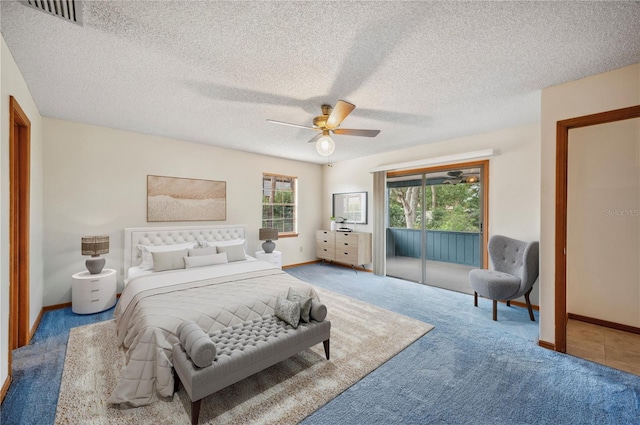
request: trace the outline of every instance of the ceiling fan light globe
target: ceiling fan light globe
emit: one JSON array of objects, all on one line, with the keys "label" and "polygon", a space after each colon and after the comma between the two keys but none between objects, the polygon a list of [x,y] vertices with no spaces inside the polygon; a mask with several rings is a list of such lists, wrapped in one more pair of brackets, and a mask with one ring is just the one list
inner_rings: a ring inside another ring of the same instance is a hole
[{"label": "ceiling fan light globe", "polygon": [[321,136],[316,143],[316,149],[319,154],[323,156],[328,156],[332,154],[335,150],[335,143],[330,136]]}]

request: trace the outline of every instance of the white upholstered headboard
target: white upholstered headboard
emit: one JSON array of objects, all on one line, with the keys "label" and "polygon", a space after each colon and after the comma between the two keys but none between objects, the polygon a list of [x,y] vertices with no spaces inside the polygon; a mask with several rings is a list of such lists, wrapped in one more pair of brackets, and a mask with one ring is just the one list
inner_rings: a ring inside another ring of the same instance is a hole
[{"label": "white upholstered headboard", "polygon": [[141,261],[140,251],[136,248],[137,244],[154,246],[178,244],[187,242],[220,241],[240,239],[245,239],[245,250],[246,248],[246,225],[223,225],[221,226],[192,226],[170,227],[151,227],[129,228],[124,228],[124,265],[125,279],[127,278],[127,274],[130,267],[139,265]]}]

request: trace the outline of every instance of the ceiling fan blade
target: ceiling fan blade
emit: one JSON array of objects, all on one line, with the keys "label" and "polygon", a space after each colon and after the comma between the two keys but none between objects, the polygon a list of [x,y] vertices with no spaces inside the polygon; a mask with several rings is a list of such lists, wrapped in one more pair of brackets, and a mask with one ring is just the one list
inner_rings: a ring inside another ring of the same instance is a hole
[{"label": "ceiling fan blade", "polygon": [[313,127],[296,124],[279,121],[268,119],[267,118],[267,122],[283,125],[301,128],[309,129],[314,130],[318,130],[317,128]]},{"label": "ceiling fan blade", "polygon": [[318,134],[308,141],[308,143],[314,143],[318,141],[323,135],[323,133],[320,133]]},{"label": "ceiling fan blade", "polygon": [[345,101],[339,100],[334,107],[326,122],[326,128],[332,129],[338,127],[345,118],[355,109],[355,105]]},{"label": "ceiling fan blade", "polygon": [[336,134],[349,135],[354,136],[373,137],[377,136],[380,132],[380,130],[374,130],[354,129],[336,129],[331,131]]}]

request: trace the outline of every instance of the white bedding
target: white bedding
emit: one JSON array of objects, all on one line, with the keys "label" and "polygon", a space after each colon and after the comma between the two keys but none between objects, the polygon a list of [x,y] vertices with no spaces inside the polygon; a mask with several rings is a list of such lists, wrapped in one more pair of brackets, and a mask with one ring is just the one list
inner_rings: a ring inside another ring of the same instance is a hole
[{"label": "white bedding", "polygon": [[118,343],[125,351],[126,363],[122,371],[122,376],[108,401],[111,405],[125,403],[134,406],[149,404],[157,400],[157,396],[170,396],[173,391],[173,379],[171,358],[173,344],[179,341],[175,333],[182,320],[193,320],[207,333],[232,325],[273,313],[277,296],[286,294],[290,286],[317,299],[317,295],[309,285],[297,279],[269,263],[261,261],[241,261],[221,265],[142,275],[131,279],[123,291],[114,314],[118,331]]},{"label": "white bedding", "polygon": [[[154,270],[146,270],[141,266],[135,266],[129,268],[127,272],[128,277],[125,281],[125,285],[126,285],[135,278],[141,276],[153,274],[159,275],[157,274],[161,273],[169,273],[172,271],[164,272],[154,272]],[[247,255],[246,256],[247,261],[258,261],[257,259],[251,256]],[[184,271],[182,270],[173,270],[176,271]]]}]

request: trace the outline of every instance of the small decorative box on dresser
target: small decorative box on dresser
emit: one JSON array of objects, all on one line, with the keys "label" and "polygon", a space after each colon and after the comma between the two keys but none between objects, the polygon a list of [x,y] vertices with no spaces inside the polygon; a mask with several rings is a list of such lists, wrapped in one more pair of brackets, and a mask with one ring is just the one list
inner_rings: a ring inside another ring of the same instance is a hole
[{"label": "small decorative box on dresser", "polygon": [[117,281],[116,270],[104,268],[100,274],[91,274],[87,271],[77,273],[72,276],[73,281],[72,286],[72,312],[79,314],[88,314],[100,312],[111,308],[116,302]]},{"label": "small decorative box on dresser", "polygon": [[280,268],[282,268],[282,252],[275,250],[270,253],[266,253],[263,251],[259,251],[255,252],[255,257],[259,260],[265,261],[271,263]]},{"label": "small decorative box on dresser", "polygon": [[364,266],[364,265],[372,262],[372,237],[371,233],[357,232],[346,232],[323,230],[318,230],[316,234],[316,257],[326,260],[349,264],[353,266],[358,265]]}]

